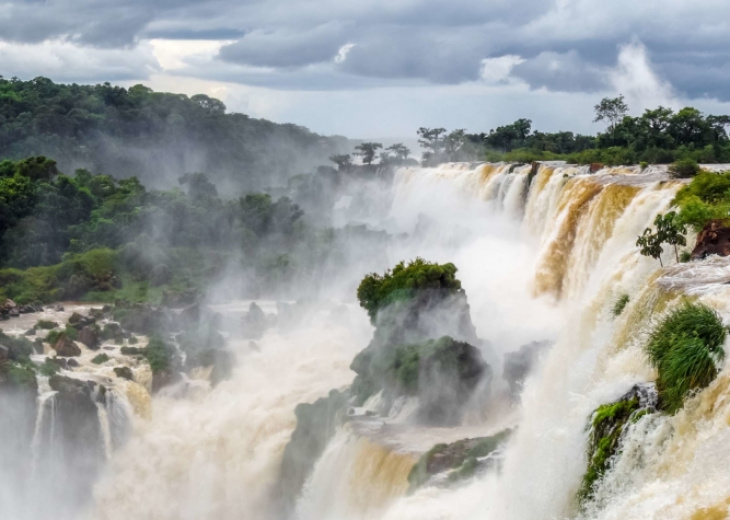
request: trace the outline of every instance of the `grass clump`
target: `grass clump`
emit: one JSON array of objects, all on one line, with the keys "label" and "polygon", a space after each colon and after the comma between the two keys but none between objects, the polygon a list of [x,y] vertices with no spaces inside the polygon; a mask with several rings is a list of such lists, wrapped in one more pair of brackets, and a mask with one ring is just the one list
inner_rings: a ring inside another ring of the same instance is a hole
[{"label": "grass clump", "polygon": [[57,374],[60,370],[60,366],[47,357],[43,364],[38,369],[39,373],[44,376],[51,377]]},{"label": "grass clump", "polygon": [[454,292],[461,290],[461,283],[455,276],[457,269],[455,265],[451,263],[442,264],[430,263],[421,258],[417,258],[408,264],[401,262],[394,267],[391,271],[387,271],[382,275],[371,273],[364,278],[358,287],[357,296],[361,306],[366,309],[373,323],[379,310],[396,301],[408,300],[414,297],[416,291],[424,289],[439,290]]},{"label": "grass clump", "polygon": [[110,357],[105,353],[101,353],[94,357],[91,361],[91,362],[95,364],[100,365],[110,360]]},{"label": "grass clump", "polygon": [[661,409],[673,414],[682,407],[685,398],[692,392],[708,386],[717,375],[717,363],[724,359],[723,345],[728,334],[717,312],[702,304],[685,304],[664,318],[651,334],[645,349],[651,363],[657,368],[659,375],[657,382]]},{"label": "grass clump", "polygon": [[681,222],[691,227],[697,232],[701,231],[707,222],[711,220],[728,220],[730,216],[730,172],[718,173],[703,171],[695,176],[690,183],[682,187],[677,193],[672,204],[680,208],[679,217]]},{"label": "grass clump", "polygon": [[624,293],[616,300],[612,309],[612,316],[616,317],[620,316],[628,303],[629,303],[630,299],[629,295]]}]

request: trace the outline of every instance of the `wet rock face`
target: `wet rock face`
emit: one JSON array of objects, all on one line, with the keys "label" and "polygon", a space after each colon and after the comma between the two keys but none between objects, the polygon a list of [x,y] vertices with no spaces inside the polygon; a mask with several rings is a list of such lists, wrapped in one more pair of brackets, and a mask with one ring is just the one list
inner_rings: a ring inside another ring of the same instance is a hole
[{"label": "wet rock face", "polygon": [[356,405],[361,405],[370,397],[382,391],[384,408],[380,413],[387,414],[394,401],[403,396],[419,397],[417,417],[420,422],[435,425],[453,425],[460,421],[464,408],[481,382],[486,389],[491,372],[477,348],[467,343],[456,341],[448,336],[441,339],[403,345],[390,345],[379,348],[372,344],[356,356],[351,366],[352,370],[358,374],[351,389]]},{"label": "wet rock face", "polygon": [[327,397],[319,399],[312,404],[304,403],[297,405],[295,412],[297,420],[297,426],[284,452],[279,478],[275,492],[277,506],[281,508],[279,512],[281,518],[286,518],[290,513],[294,504],[315,464],[324,451],[329,441],[333,436],[338,425],[342,422],[347,402],[347,395],[333,389]]},{"label": "wet rock face", "polygon": [[702,259],[710,255],[730,256],[730,228],[727,221],[719,220],[711,220],[705,226],[702,231],[698,234],[696,245],[691,255],[692,260]]},{"label": "wet rock face", "polygon": [[62,457],[64,470],[75,477],[69,481],[67,492],[76,497],[75,501],[80,503],[87,498],[91,487],[105,459],[104,442],[101,431],[97,402],[102,404],[107,388],[90,381],[83,381],[58,375],[49,378],[50,387],[56,391],[56,428],[59,444],[64,449],[56,455]]},{"label": "wet rock face", "polygon": [[405,343],[413,343],[446,336],[475,345],[480,343],[470,316],[470,308],[466,295],[463,291],[456,292],[440,289],[419,290],[414,297],[408,300],[396,302],[379,311],[375,321],[376,329],[373,340],[376,345],[383,345]]}]

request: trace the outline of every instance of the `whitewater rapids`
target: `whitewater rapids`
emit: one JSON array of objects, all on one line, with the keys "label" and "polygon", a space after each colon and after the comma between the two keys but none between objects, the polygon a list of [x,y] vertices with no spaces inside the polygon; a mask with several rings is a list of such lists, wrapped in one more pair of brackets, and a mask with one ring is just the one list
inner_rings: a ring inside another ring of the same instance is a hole
[{"label": "whitewater rapids", "polygon": [[[343,427],[335,436],[316,465],[296,509],[298,520],[529,520],[570,518],[611,519],[726,519],[730,502],[730,370],[725,366],[716,380],[673,417],[647,418],[632,431],[626,449],[606,477],[596,500],[579,513],[574,497],[586,468],[586,421],[596,407],[619,397],[634,384],[656,378],[641,350],[642,340],[656,314],[679,302],[683,295],[698,298],[730,318],[730,265],[725,258],[674,266],[673,253],[667,251],[663,259],[668,268],[658,272],[658,261],[638,255],[635,239],[658,213],[665,211],[681,184],[664,179],[659,169],[615,168],[589,174],[588,169],[555,164],[516,166],[507,164],[453,164],[430,169],[410,168],[396,172],[391,213],[380,223],[386,231],[411,234],[388,252],[388,265],[372,265],[379,272],[400,260],[421,256],[434,262],[454,261],[467,294],[478,335],[491,343],[484,356],[499,374],[502,355],[536,339],[555,342],[526,383],[520,408],[475,415],[462,428],[402,436],[397,443],[377,442]],[[347,319],[331,319],[323,310],[304,327],[288,334],[268,333],[253,351],[245,341],[232,344],[240,361],[231,380],[186,399],[155,397],[148,419],[138,420],[132,440],[112,457],[103,479],[97,484],[90,518],[97,520],[198,520],[269,519],[276,497],[272,494],[283,451],[295,426],[293,407],[349,385],[354,375],[348,367],[355,354],[366,346],[372,332],[363,311],[348,301]],[[489,433],[506,421],[519,426],[505,451],[502,472],[483,475],[455,488],[425,487],[408,496],[407,475],[417,458],[432,443]],[[630,304],[617,320],[609,311],[622,293],[630,295]],[[364,273],[352,273],[353,288]]]}]

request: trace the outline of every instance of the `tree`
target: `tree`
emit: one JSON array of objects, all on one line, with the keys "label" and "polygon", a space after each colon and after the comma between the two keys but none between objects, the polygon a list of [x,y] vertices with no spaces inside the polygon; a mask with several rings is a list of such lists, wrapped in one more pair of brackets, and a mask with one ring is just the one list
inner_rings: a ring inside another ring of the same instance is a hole
[{"label": "tree", "polygon": [[652,233],[651,228],[646,228],[641,236],[639,236],[636,243],[637,247],[640,247],[640,254],[644,256],[649,256],[659,260],[662,267],[663,265],[661,258],[661,254],[663,253],[663,249],[661,246],[661,240],[658,234]]},{"label": "tree", "polygon": [[661,256],[663,252],[662,243],[666,243],[674,247],[676,261],[679,262],[679,256],[677,246],[682,246],[686,245],[686,239],[683,235],[687,232],[685,224],[681,222],[677,213],[673,211],[669,211],[666,215],[658,214],[653,223],[656,227],[656,233],[652,232],[651,228],[645,229],[642,235],[638,237],[636,245],[641,248],[640,253],[645,256],[650,256],[660,261],[660,265],[663,267]]},{"label": "tree", "polygon": [[425,149],[423,156],[423,166],[438,164],[441,161],[445,144],[443,136],[446,132],[446,128],[432,128],[420,127],[417,132],[420,138],[418,141],[420,146]]},{"label": "tree", "polygon": [[365,142],[355,147],[356,152],[353,154],[361,157],[364,164],[370,165],[374,159],[378,149],[382,149],[383,147],[381,143],[371,142]]},{"label": "tree", "polygon": [[352,166],[352,160],[350,154],[337,154],[329,157],[329,160],[333,162],[338,166],[338,170],[342,172],[348,169]]},{"label": "tree", "polygon": [[608,121],[609,123],[609,128],[613,141],[615,130],[617,125],[628,112],[628,106],[624,101],[624,95],[620,95],[615,98],[603,98],[600,103],[594,106],[596,116],[593,122]]},{"label": "tree", "polygon": [[213,197],[217,197],[218,193],[215,185],[210,182],[206,174],[202,173],[187,173],[178,179],[179,184],[187,186],[187,191],[189,196],[196,201]]},{"label": "tree", "polygon": [[677,246],[686,246],[686,240],[684,236],[687,231],[685,224],[680,222],[678,215],[675,211],[671,211],[664,215],[658,214],[654,222],[659,236],[662,242],[666,242],[674,247],[676,260],[679,264],[679,256]]},{"label": "tree", "polygon": [[401,162],[405,162],[411,154],[410,149],[401,143],[397,143],[390,146],[385,149],[387,151],[393,152],[397,160]]}]

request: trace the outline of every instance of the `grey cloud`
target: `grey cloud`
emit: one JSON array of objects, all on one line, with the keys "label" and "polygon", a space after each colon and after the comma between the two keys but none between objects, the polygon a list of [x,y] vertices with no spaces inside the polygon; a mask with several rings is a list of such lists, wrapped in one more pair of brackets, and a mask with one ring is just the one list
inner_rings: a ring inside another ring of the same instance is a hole
[{"label": "grey cloud", "polygon": [[550,90],[568,92],[591,92],[604,90],[607,85],[605,70],[583,60],[577,51],[572,50],[566,53],[542,52],[533,58],[515,66],[512,70],[513,76],[521,78],[533,88],[546,88]]},{"label": "grey cloud", "polygon": [[[660,0],[618,0],[598,3],[593,0],[516,0],[371,0],[367,2],[266,0],[51,0],[44,1],[0,0],[0,41],[39,42],[50,39],[70,41],[81,46],[111,49],[124,48],[132,52],[136,43],[145,38],[236,40],[222,48],[218,58],[205,64],[193,63],[177,73],[212,79],[229,78],[233,81],[280,89],[355,89],[416,83],[453,84],[479,80],[481,60],[511,54],[526,60],[513,68],[512,75],[533,87],[563,92],[594,92],[604,88],[604,71],[615,65],[618,47],[637,38],[650,50],[652,62],[660,75],[688,97],[711,96],[730,100],[730,89],[724,89],[730,55],[722,49],[730,48],[730,34],[721,23],[730,16],[730,2],[711,0],[694,5],[685,2]],[[344,62],[333,62],[338,50],[347,43],[354,44]],[[146,63],[137,73],[142,78],[150,68]]]},{"label": "grey cloud", "polygon": [[319,63],[333,59],[342,45],[347,44],[347,32],[344,24],[330,23],[305,31],[276,31],[256,30],[249,33],[235,43],[222,48],[220,52],[221,60],[261,67],[295,67]]}]

